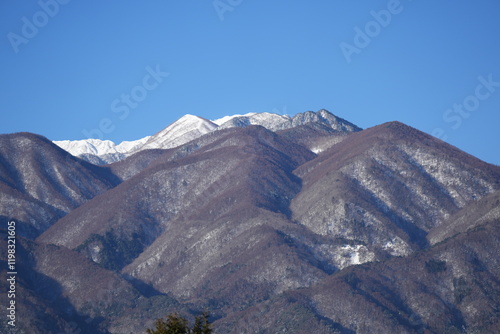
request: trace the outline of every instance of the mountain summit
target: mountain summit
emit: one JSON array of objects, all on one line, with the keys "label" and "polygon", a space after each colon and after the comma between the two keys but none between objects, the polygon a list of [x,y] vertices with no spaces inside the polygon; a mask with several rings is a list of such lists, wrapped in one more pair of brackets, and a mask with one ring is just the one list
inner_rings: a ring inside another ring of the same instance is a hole
[{"label": "mountain summit", "polygon": [[123,142],[118,145],[108,140],[90,139],[71,141],[54,141],[55,144],[72,154],[95,164],[101,165],[122,160],[126,157],[146,149],[166,149],[179,146],[213,131],[237,127],[246,127],[252,125],[260,125],[272,131],[284,130],[314,123],[340,133],[347,133],[361,130],[360,128],[349,122],[332,114],[324,109],[317,112],[309,111],[292,116],[269,113],[251,113],[243,115],[226,116],[213,121],[208,120],[198,116],[187,114],[154,135],[134,141]]},{"label": "mountain summit", "polygon": [[146,149],[166,149],[176,147],[186,143],[218,128],[218,126],[214,123],[201,117],[188,114],[182,117],[164,129],[149,138],[144,145],[130,152],[134,152]]}]

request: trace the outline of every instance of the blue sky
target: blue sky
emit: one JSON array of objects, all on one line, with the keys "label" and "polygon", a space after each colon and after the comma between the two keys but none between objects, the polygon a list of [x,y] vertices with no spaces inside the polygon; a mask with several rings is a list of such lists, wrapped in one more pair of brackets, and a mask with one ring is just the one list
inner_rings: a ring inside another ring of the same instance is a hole
[{"label": "blue sky", "polygon": [[500,120],[500,2],[496,0],[443,0],[337,1],[331,0],[303,1],[223,0],[189,1],[102,1],[56,0],[22,1],[7,0],[0,2],[0,133],[27,131],[41,134],[52,140],[77,139],[93,136],[115,141],[134,140],[155,133],[187,113],[213,119],[231,114],[253,112],[275,112],[289,115],[324,108],[364,128],[393,120],[397,120],[442,138],[463,150],[491,163],[499,164]]}]

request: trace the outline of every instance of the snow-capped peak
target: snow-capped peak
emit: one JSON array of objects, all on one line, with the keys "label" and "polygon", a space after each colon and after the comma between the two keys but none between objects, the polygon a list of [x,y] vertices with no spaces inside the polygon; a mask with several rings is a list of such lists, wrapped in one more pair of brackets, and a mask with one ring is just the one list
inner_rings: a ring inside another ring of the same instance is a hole
[{"label": "snow-capped peak", "polygon": [[118,145],[113,142],[109,140],[91,139],[78,140],[70,141],[71,140],[54,141],[55,144],[74,155],[77,156],[85,154],[100,155],[119,153],[125,153],[139,146],[142,146],[149,138],[149,136],[135,141],[124,141]]},{"label": "snow-capped peak", "polygon": [[164,149],[178,146],[197,138],[217,128],[218,125],[201,117],[188,114],[182,117],[164,129],[152,136],[145,137],[134,141],[123,141],[119,145],[109,140],[92,139],[54,141],[54,143],[75,156],[82,156],[91,155],[98,156],[105,162],[111,162],[116,161],[139,151],[146,149]]},{"label": "snow-capped peak", "polygon": [[225,116],[221,118],[214,120],[211,121],[219,126],[235,118],[244,117],[249,117],[254,115],[257,113],[248,113],[246,114],[237,114],[229,116]]},{"label": "snow-capped peak", "polygon": [[141,149],[152,149],[163,148],[161,149],[172,148],[184,144],[203,135],[216,129],[218,125],[208,120],[198,116],[187,114],[176,121],[150,138]]},{"label": "snow-capped peak", "polygon": [[141,139],[133,141],[124,141],[117,145],[116,146],[116,151],[120,153],[124,153],[124,154],[135,151],[144,145],[151,137],[152,136],[148,136]]},{"label": "snow-capped peak", "polygon": [[117,145],[109,140],[89,139],[72,141],[66,140],[53,142],[75,156],[80,156],[90,161],[88,155],[97,156],[104,164],[120,160],[134,153],[147,149],[165,149],[177,147],[217,129],[223,129],[235,127],[244,127],[252,125],[260,125],[272,131],[282,130],[310,123],[320,123],[337,131],[346,132],[358,131],[358,127],[324,110],[316,112],[309,111],[298,114],[292,117],[268,112],[226,116],[212,121],[195,115],[187,114],[152,136],[133,141],[125,141]]},{"label": "snow-capped peak", "polygon": [[222,129],[234,127],[245,127],[251,125],[259,125],[263,126],[272,131],[275,131],[285,129],[291,127],[291,118],[287,115],[282,115],[266,112],[261,113],[253,113],[242,115],[236,115],[219,119],[220,120],[216,120],[220,123],[219,129]]}]

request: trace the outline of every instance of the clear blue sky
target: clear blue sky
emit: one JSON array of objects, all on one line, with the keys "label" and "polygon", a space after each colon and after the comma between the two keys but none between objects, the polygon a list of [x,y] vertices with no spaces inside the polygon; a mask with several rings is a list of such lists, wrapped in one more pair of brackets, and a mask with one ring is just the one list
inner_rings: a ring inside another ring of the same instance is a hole
[{"label": "clear blue sky", "polygon": [[213,119],[229,114],[266,111],[290,114],[324,108],[364,128],[388,121],[398,120],[428,133],[442,134],[448,142],[490,163],[500,164],[500,2],[496,0],[400,0],[382,1],[286,0],[125,1],[59,0],[21,1],[8,0],[0,2],[0,133],[27,131],[41,134],[52,140],[81,139],[94,128],[102,132],[103,138],[115,141],[134,140],[157,132],[186,113]]}]

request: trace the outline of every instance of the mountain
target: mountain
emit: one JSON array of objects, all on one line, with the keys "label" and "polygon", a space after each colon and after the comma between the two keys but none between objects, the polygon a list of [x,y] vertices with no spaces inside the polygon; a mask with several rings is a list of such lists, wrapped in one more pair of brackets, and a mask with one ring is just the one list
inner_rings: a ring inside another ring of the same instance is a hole
[{"label": "mountain", "polygon": [[[146,289],[136,282],[126,279],[115,272],[107,270],[87,259],[82,254],[66,248],[42,244],[20,237],[16,237],[16,302],[17,320],[14,332],[5,320],[0,323],[0,332],[5,333],[92,333],[100,334],[111,333],[144,332],[144,328],[153,326],[154,319],[164,316],[165,311],[189,313],[189,311],[170,296]],[[7,246],[6,233],[0,231],[0,254],[1,260],[0,274],[4,277],[8,277],[6,269]],[[0,295],[0,303],[7,306],[9,302],[6,293]],[[5,291],[9,290],[6,280],[1,280],[0,287]]]},{"label": "mountain", "polygon": [[[299,164],[314,157],[313,153],[298,145],[291,145],[270,131],[260,127],[250,127],[238,131],[230,129],[213,133],[207,141],[201,140],[194,144],[199,148],[185,156],[177,156],[175,151],[167,151],[143,171],[61,219],[56,226],[38,239],[43,242],[53,243],[71,248],[82,248],[96,259],[106,262],[109,256],[115,256],[111,241],[124,243],[124,247],[139,253],[164,231],[169,230],[176,220],[184,220],[192,217],[198,219],[216,219],[223,214],[227,214],[248,204],[271,208],[279,213],[288,214],[288,201],[277,194],[291,198],[299,188],[298,179],[290,172]],[[262,174],[253,174],[252,169],[268,166],[269,191],[259,183]],[[117,264],[121,267],[134,258],[137,254],[116,254],[124,258],[113,260],[112,265]],[[216,211],[212,206],[219,196],[223,201]],[[100,251],[92,253],[98,244]],[[109,210],[109,208],[121,208],[118,210]],[[279,180],[284,182],[280,187]]]},{"label": "mountain", "polygon": [[74,155],[95,164],[100,165],[119,161],[125,158],[129,152],[133,152],[137,150],[141,147],[151,138],[149,136],[135,141],[124,141],[117,145],[113,142],[109,140],[90,139],[70,141],[71,140],[54,141],[55,144]]},{"label": "mountain", "polygon": [[389,254],[393,256],[403,256],[427,246],[427,233],[465,205],[485,196],[500,187],[500,176],[498,167],[487,164],[439,140],[398,122],[391,122],[352,134],[346,139],[332,147],[313,160],[300,166],[295,172],[302,180],[302,191],[292,200],[291,207],[295,220],[307,226],[316,233],[350,240],[353,260],[364,262],[379,258],[376,254]]},{"label": "mountain", "polygon": [[213,120],[211,121],[219,126],[223,124],[236,118],[243,117],[249,117],[253,115],[255,115],[258,113],[246,113],[248,114],[240,115],[242,114],[237,114],[223,117],[215,120]]},{"label": "mountain", "polygon": [[[29,321],[22,330],[28,333],[63,331],[115,333],[141,332],[166,313],[176,311],[191,319],[203,309],[209,309],[217,333],[494,333],[500,329],[498,292],[500,277],[497,248],[500,237],[500,166],[492,166],[442,141],[399,122],[389,122],[363,130],[324,111],[303,113],[295,116],[236,115],[213,121],[189,115],[148,139],[152,149],[140,149],[121,160],[106,166],[95,166],[72,156],[42,137],[24,134],[4,135],[18,146],[2,143],[0,181],[21,194],[13,200],[36,195],[40,208],[20,202],[19,212],[6,212],[4,220],[12,220],[54,206],[52,198],[57,195],[50,185],[64,194],[78,194],[72,185],[86,176],[89,184],[102,185],[102,190],[91,192],[34,235],[19,236],[20,290],[19,309]],[[36,170],[58,170],[60,178],[31,175]],[[47,183],[46,188],[27,192],[30,184]],[[188,134],[184,143],[160,148]],[[268,127],[257,124],[261,116],[269,120]],[[0,254],[6,259],[5,239]],[[72,163],[59,163],[60,155]],[[24,180],[24,188],[13,180]],[[8,302],[4,294],[0,303]]]},{"label": "mountain", "polygon": [[236,127],[244,127],[252,125],[261,125],[272,131],[288,129],[302,125],[311,124],[322,125],[332,132],[345,133],[362,130],[350,122],[337,117],[325,110],[321,110],[316,113],[310,111],[292,116],[269,113],[251,113],[243,115],[228,116],[212,121],[193,115],[186,115],[154,135],[134,141],[123,142],[117,145],[109,140],[89,139],[73,141],[55,141],[54,143],[72,154],[97,165],[103,165],[119,161],[139,151],[151,149],[166,149],[176,147],[186,143],[212,131]]},{"label": "mountain", "polygon": [[216,129],[217,125],[206,119],[188,114],[184,116],[163,130],[154,135],[140,148],[141,150],[148,149],[156,149],[160,148],[165,149],[179,146],[188,142]]},{"label": "mountain", "polygon": [[102,165],[116,162],[122,160],[126,157],[143,150],[154,149],[165,149],[179,146],[199,137],[219,127],[210,121],[200,117],[187,114],[178,120],[159,132],[151,136],[145,137],[135,141],[125,141],[117,145],[109,140],[88,139],[73,141],[55,141],[54,143],[76,156],[95,164]]},{"label": "mountain", "polygon": [[218,124],[220,129],[235,127],[245,127],[251,125],[261,125],[272,131],[283,130],[312,123],[325,125],[333,130],[341,132],[350,132],[362,130],[360,128],[351,123],[332,114],[326,110],[323,109],[315,113],[311,111],[300,113],[292,117],[286,115],[282,115],[270,113],[251,113],[244,115],[236,115],[222,118],[214,121],[214,123]]},{"label": "mountain", "polygon": [[9,219],[15,219],[18,223],[18,233],[29,238],[34,238],[66,214],[95,196],[101,194],[117,185],[121,181],[107,168],[99,167],[74,157],[45,138],[37,135],[26,133],[0,135],[0,226],[4,226]]},{"label": "mountain", "polygon": [[498,309],[500,302],[498,294],[500,269],[498,253],[500,221],[497,217],[495,221],[480,225],[477,229],[456,235],[452,238],[423,252],[415,253],[407,257],[394,258],[387,261],[354,266],[334,274],[308,288],[291,290],[285,292],[242,311],[236,312],[216,322],[219,333],[360,333],[498,333],[500,329]]},{"label": "mountain", "polygon": [[442,242],[459,234],[468,232],[474,229],[480,228],[480,226],[500,219],[500,191],[496,191],[472,203],[466,207],[447,217],[444,222],[430,231],[427,236],[429,243],[433,245]]},{"label": "mountain", "polygon": [[282,115],[270,113],[264,112],[266,113],[256,113],[252,114],[242,115],[233,116],[229,118],[223,123],[219,125],[220,129],[235,127],[245,127],[251,125],[259,125],[263,126],[272,131],[275,131],[291,127],[292,119],[289,115]]}]

